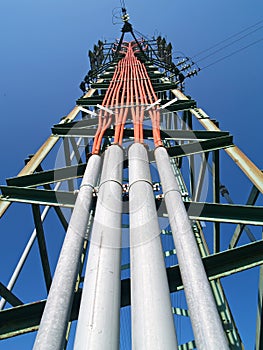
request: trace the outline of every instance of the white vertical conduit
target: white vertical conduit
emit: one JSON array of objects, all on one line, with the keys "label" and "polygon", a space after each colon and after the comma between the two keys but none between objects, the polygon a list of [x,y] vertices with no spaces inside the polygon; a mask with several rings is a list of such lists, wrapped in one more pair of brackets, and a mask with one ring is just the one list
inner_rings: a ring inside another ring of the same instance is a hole
[{"label": "white vertical conduit", "polygon": [[93,155],[89,160],[86,168],[69,225],[64,241],[59,258],[54,276],[46,304],[41,320],[39,329],[34,346],[33,350],[60,350],[64,348],[66,332],[69,320],[73,300],[76,281],[79,270],[82,251],[88,222],[94,187],[97,183],[98,177],[100,171],[101,159],[99,155]]},{"label": "white vertical conduit", "polygon": [[120,321],[120,302],[121,282],[120,278],[121,256],[122,204],[123,149],[117,145],[112,145],[106,150],[98,195],[95,215],[88,254],[88,259],[86,269],[83,289],[74,346],[74,350],[101,350],[106,349],[115,350],[119,349]]},{"label": "white vertical conduit", "polygon": [[168,284],[160,237],[160,233],[153,192],[150,172],[147,151],[143,144],[135,143],[129,149],[129,178],[130,234],[131,292],[132,335],[132,349],[141,350],[150,350],[177,349],[177,342],[173,318]]},{"label": "white vertical conduit", "polygon": [[161,181],[164,196],[174,241],[180,270],[184,288],[197,348],[200,350],[225,350],[229,348],[223,328],[209,283],[202,261],[186,210],[183,203],[178,185],[172,170],[168,154],[164,147],[155,148],[155,157]]}]

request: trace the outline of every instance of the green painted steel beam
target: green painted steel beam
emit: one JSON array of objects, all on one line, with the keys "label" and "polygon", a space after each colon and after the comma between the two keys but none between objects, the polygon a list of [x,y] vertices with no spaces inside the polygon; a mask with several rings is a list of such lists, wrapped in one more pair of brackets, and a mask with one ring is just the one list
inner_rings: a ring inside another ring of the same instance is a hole
[{"label": "green painted steel beam", "polygon": [[[70,129],[76,127],[80,128],[84,127],[88,128],[89,127],[93,127],[97,125],[98,123],[98,118],[96,117],[92,118],[90,118],[82,120],[81,120],[74,122],[67,123],[68,128]],[[56,124],[52,127],[55,128],[60,127],[60,124]]]},{"label": "green painted steel beam", "polygon": [[168,91],[168,90],[177,88],[178,84],[179,83],[169,82],[166,82],[162,83],[152,83],[153,88],[155,92]]},{"label": "green painted steel beam", "polygon": [[91,86],[91,88],[98,89],[108,89],[110,83],[108,82],[103,82],[99,83],[95,82],[97,83],[92,83]]},{"label": "green painted steel beam", "polygon": [[[235,273],[239,272],[261,265],[263,262],[263,241],[257,241],[244,246],[225,251],[207,256],[202,259],[204,264],[205,269],[208,277],[211,281],[216,279],[225,277]],[[180,266],[176,265],[167,269],[167,274],[170,288],[170,292],[174,292],[183,288],[179,267]]]},{"label": "green painted steel beam", "polygon": [[[263,225],[263,207],[256,206],[220,204],[213,203],[191,202],[185,202],[185,204],[188,214],[191,219],[206,221],[221,222],[236,223],[256,225]],[[19,202],[35,204],[40,204],[53,206],[74,207],[77,194],[72,192],[58,191],[47,190],[28,188],[24,188],[12,186],[0,186],[2,193],[2,200],[13,202]],[[157,199],[156,202],[159,216],[167,216],[165,205],[161,199]]]},{"label": "green painted steel beam", "polygon": [[32,207],[33,217],[36,230],[38,244],[41,261],[44,276],[47,292],[48,293],[52,282],[52,278],[50,266],[47,249],[44,231],[43,224],[41,218],[41,214],[39,205],[33,204]]},{"label": "green painted steel beam", "polygon": [[101,73],[99,78],[102,79],[112,79],[114,74],[114,71],[107,71],[103,73]]},{"label": "green painted steel beam", "polygon": [[[263,241],[258,241],[253,243],[219,253],[203,258],[203,262],[209,279],[212,280],[224,277],[262,264],[263,262]],[[45,300],[20,306],[5,310],[0,312],[0,339],[3,339],[17,335],[36,330],[38,327],[45,304]],[[179,267],[178,265],[167,268],[167,273],[170,291],[171,292],[175,292],[183,288]],[[125,279],[121,281],[121,305],[122,307],[130,305],[130,279]],[[75,294],[72,310],[71,320],[77,319],[78,312],[81,294],[81,290]]]},{"label": "green painted steel beam", "polygon": [[[189,218],[193,220],[215,222],[230,223],[234,223],[257,225],[263,225],[263,206],[256,206],[229,204],[214,203],[202,202],[184,202]],[[168,217],[165,205],[162,199],[158,198],[156,200],[156,206],[158,211],[158,215],[160,216]]]},{"label": "green painted steel beam", "polygon": [[[229,248],[232,248],[236,246],[237,245],[240,238],[245,227],[245,225],[240,225],[239,223],[236,228],[230,242]],[[253,185],[248,199],[246,204],[249,205],[254,205],[259,195],[259,191],[256,186]]]},{"label": "green painted steel beam", "polygon": [[82,177],[86,168],[86,163],[80,163],[82,164],[59,168],[54,170],[42,171],[32,174],[19,177],[8,178],[6,181],[8,186],[23,187],[31,187],[42,186],[46,184],[49,184],[76,178]]},{"label": "green painted steel beam", "polygon": [[56,206],[66,207],[73,208],[75,203],[77,194],[72,192],[58,191],[38,189],[18,187],[12,186],[0,186],[2,193],[1,200],[9,202],[18,202],[43,205]]},{"label": "green painted steel beam", "polygon": [[153,63],[150,62],[145,62],[144,65],[146,68],[147,72],[158,71],[158,67],[151,64]]},{"label": "green painted steel beam", "polygon": [[231,146],[233,146],[233,137],[231,136],[221,136],[223,137],[218,137],[207,140],[180,145],[166,148],[168,153],[170,157],[179,157],[205,152],[225,148]]},{"label": "green painted steel beam", "polygon": [[[52,131],[53,134],[65,137],[80,137],[93,138],[95,135],[97,130],[95,129],[87,129],[79,127],[73,128],[66,128],[54,127],[53,126]],[[113,137],[114,135],[115,129],[110,128],[105,130],[104,136],[107,137]],[[132,129],[124,129],[124,136],[127,137],[134,137],[134,130]]]},{"label": "green painted steel beam", "polygon": [[[151,80],[154,79],[152,80],[156,79],[159,79],[166,76],[164,75],[166,74],[159,72],[161,71],[155,70],[153,71],[148,71],[148,75]],[[104,80],[108,79],[111,80],[113,77],[114,72],[106,72],[102,74],[100,74],[99,79],[106,79]]]},{"label": "green painted steel beam", "polygon": [[[66,232],[68,228],[68,223],[60,207],[56,206],[53,207],[57,215],[65,231]],[[45,190],[52,190],[52,188],[50,184],[44,184],[43,186]],[[35,170],[38,172],[42,172],[43,170],[42,166],[40,164],[39,167]]]},{"label": "green painted steel beam", "polygon": [[96,106],[97,104],[101,104],[105,96],[103,95],[95,95],[97,96],[93,96],[85,98],[79,98],[76,102],[77,105],[86,106]]},{"label": "green painted steel beam", "polygon": [[10,305],[14,306],[18,306],[23,304],[23,302],[15,295],[0,282],[0,296],[6,300]]},{"label": "green painted steel beam", "polygon": [[[180,140],[204,140],[222,137],[228,136],[230,134],[227,132],[212,132],[197,130],[189,131],[191,130],[161,130],[161,139]],[[96,129],[85,128],[77,125],[72,127],[62,127],[58,126],[52,128],[52,133],[56,135],[68,137],[85,137],[90,138],[94,137],[96,133]],[[134,129],[125,128],[124,131],[124,137],[134,137]],[[143,132],[144,138],[153,138],[152,129],[144,129]],[[110,137],[114,136],[115,128],[111,129],[106,129],[104,135],[106,136],[110,136]]]},{"label": "green painted steel beam", "polygon": [[239,205],[222,204],[216,203],[192,202],[185,202],[189,217],[196,220],[205,221],[232,223],[239,223],[255,225],[263,225],[263,207],[259,206]]},{"label": "green painted steel beam", "polygon": [[[177,83],[170,82],[168,83],[152,83],[153,89],[157,92],[162,91],[166,91],[171,89],[175,89],[178,85]],[[92,83],[90,88],[97,89],[107,90],[110,84],[109,80],[108,82],[96,83]]]},{"label": "green painted steel beam", "polygon": [[[173,112],[186,110],[197,107],[196,106],[196,101],[192,100],[183,101],[181,100],[177,100],[172,104],[166,107],[163,111],[168,110],[169,112]],[[168,100],[163,100],[162,102],[162,106],[163,105],[170,101]]]}]

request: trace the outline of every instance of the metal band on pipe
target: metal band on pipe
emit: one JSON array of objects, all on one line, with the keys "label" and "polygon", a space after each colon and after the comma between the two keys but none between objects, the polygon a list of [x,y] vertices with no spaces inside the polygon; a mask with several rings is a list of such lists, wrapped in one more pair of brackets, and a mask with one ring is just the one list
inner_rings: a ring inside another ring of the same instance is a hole
[{"label": "metal band on pipe", "polygon": [[173,189],[175,190],[170,189],[170,190],[163,192],[164,197],[170,192],[177,192],[181,195],[179,196],[183,196],[181,194],[181,191],[178,189]]},{"label": "metal band on pipe", "polygon": [[144,179],[138,179],[129,184],[129,190],[135,183],[142,182],[148,183],[153,189],[153,185],[152,182],[148,180],[143,178]]},{"label": "metal band on pipe", "polygon": [[80,189],[84,187],[91,187],[93,190],[95,187],[95,186],[89,183],[84,183],[86,184],[81,184]]},{"label": "metal band on pipe", "polygon": [[99,191],[101,187],[105,184],[109,182],[111,183],[112,182],[116,183],[122,187],[122,183],[120,181],[113,179],[109,179],[107,180],[106,180],[100,183],[99,188],[98,186],[98,191]]}]

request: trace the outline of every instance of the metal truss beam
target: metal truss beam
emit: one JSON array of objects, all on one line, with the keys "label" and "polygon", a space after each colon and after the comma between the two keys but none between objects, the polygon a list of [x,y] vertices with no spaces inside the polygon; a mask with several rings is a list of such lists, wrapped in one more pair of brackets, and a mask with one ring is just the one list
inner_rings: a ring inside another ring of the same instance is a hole
[{"label": "metal truss beam", "polygon": [[0,186],[0,188],[4,197],[2,197],[2,201],[6,200],[8,202],[21,202],[25,203],[45,205],[66,207],[70,208],[74,207],[75,202],[77,194],[70,192],[61,191],[45,190],[35,189],[29,188],[25,188],[10,186]]},{"label": "metal truss beam", "polygon": [[[226,251],[208,256],[203,259],[204,266],[208,277],[210,281],[220,278],[263,264],[263,241],[258,241],[253,243]],[[45,304],[45,300],[20,306],[0,312],[0,339],[3,339],[36,330],[38,327]],[[170,293],[183,289],[180,273],[179,266],[177,265],[166,269],[169,283]],[[130,305],[130,279],[121,280],[121,305],[122,307]],[[71,320],[77,319],[79,305],[80,301],[81,291],[74,294],[75,296],[71,316]]]},{"label": "metal truss beam", "polygon": [[[196,101],[192,100],[187,100],[185,101],[181,100],[177,100],[170,105],[165,108],[167,110],[173,112],[177,111],[188,110],[196,107]],[[85,97],[79,98],[76,102],[77,105],[80,105],[84,107],[87,106],[95,106],[102,103],[104,96],[104,94],[100,95],[98,95],[89,97]],[[169,102],[169,100],[163,100],[163,105]],[[169,89],[168,87],[163,90],[165,90]]]},{"label": "metal truss beam", "polygon": [[[263,225],[263,216],[262,218],[263,207],[253,206],[232,205],[211,203],[195,202],[185,202],[189,217],[196,220],[217,222],[234,223],[257,225]],[[67,207],[71,208],[75,206],[76,194],[72,192],[45,190],[27,188],[23,188],[11,186],[0,186],[3,196],[2,200],[14,202],[20,202],[34,204],[41,204],[46,205]],[[164,205],[160,206],[161,202],[159,198],[156,201],[159,216],[166,216],[166,210]]]},{"label": "metal truss beam", "polygon": [[[64,155],[65,159],[65,163],[67,167],[70,166],[71,166],[70,151],[69,139],[67,138],[63,138]],[[74,183],[72,179],[67,179],[68,190],[72,192],[74,191]]]},{"label": "metal truss beam", "polygon": [[32,204],[32,208],[34,221],[36,230],[37,238],[39,249],[41,260],[44,275],[47,292],[49,291],[52,281],[52,279],[50,267],[47,250],[44,232],[39,205]]},{"label": "metal truss beam", "polygon": [[103,95],[95,95],[97,96],[93,96],[85,98],[81,98],[76,101],[77,106],[78,105],[85,106],[95,106],[102,103],[105,96]]},{"label": "metal truss beam", "polygon": [[65,181],[69,179],[78,178],[83,176],[87,163],[81,163],[81,164],[60,168],[53,170],[43,171],[32,174],[19,177],[9,178],[6,181],[8,186],[23,187],[36,187],[61,181]]},{"label": "metal truss beam", "polygon": [[[184,202],[190,219],[194,220],[214,222],[231,223],[236,223],[256,225],[263,225],[263,218],[262,214],[263,210],[263,207],[259,206],[232,205],[226,204],[215,203],[199,202]],[[156,202],[159,216],[167,217],[167,212],[164,204],[161,199],[157,199]]]},{"label": "metal truss beam", "polygon": [[202,160],[199,172],[198,178],[195,184],[195,190],[193,194],[193,201],[197,202],[199,201],[201,196],[203,183],[205,178],[205,174],[206,172],[208,159],[209,153],[203,153],[202,156]]},{"label": "metal truss beam", "polygon": [[[245,225],[240,225],[239,223],[236,228],[231,240],[229,247],[230,248],[232,248],[236,246],[237,245],[240,238],[244,229],[245,229]],[[254,186],[253,186],[246,204],[249,205],[254,205],[259,195],[259,190]]]},{"label": "metal truss beam", "polygon": [[[87,127],[93,127],[97,125],[98,123],[98,118],[96,117],[92,118],[84,119],[83,120],[72,122],[67,123],[66,127],[70,129],[74,128],[75,127],[82,128]],[[63,125],[57,124],[56,124],[52,127],[55,128],[59,128]]]},{"label": "metal truss beam", "polygon": [[76,141],[75,138],[70,138],[70,140],[75,156],[75,158],[78,164],[85,163],[82,160],[82,158],[80,154],[78,146]]},{"label": "metal truss beam", "polygon": [[0,282],[0,293],[1,297],[3,297],[10,305],[14,306],[18,306],[23,304],[23,302],[8,289]]},{"label": "metal truss beam", "polygon": [[[153,83],[152,85],[155,92],[166,91],[171,89],[175,89],[176,88],[178,84],[176,83],[169,82],[165,83]],[[105,82],[101,83],[93,83],[91,84],[91,88],[94,88],[103,90],[107,90],[109,86],[110,83],[108,82]]]},{"label": "metal truss beam", "polygon": [[199,153],[206,152],[223,148],[228,147],[233,145],[233,137],[231,136],[222,136],[224,137],[219,137],[210,139],[208,140],[190,143],[187,144],[170,147],[167,148],[167,151],[170,157],[180,157]]},{"label": "metal truss beam", "polygon": [[203,221],[225,222],[232,223],[241,223],[255,225],[263,225],[263,215],[262,217],[263,207],[258,206],[232,205],[213,203],[191,202],[184,202],[188,210],[188,216],[192,219]]},{"label": "metal truss beam", "polygon": [[[161,79],[159,78],[165,77],[165,73],[162,73],[156,69],[155,71],[149,72],[148,73],[149,78],[152,80],[157,79]],[[100,78],[104,80],[111,80],[113,77],[114,72],[105,72],[104,74],[100,74]]]},{"label": "metal truss beam", "polygon": [[[213,158],[212,175],[213,187],[213,202],[215,203],[219,203],[220,201],[220,173],[219,168],[220,170],[219,154],[219,150],[217,150],[212,153]],[[214,222],[213,224],[214,238],[213,242],[214,248],[214,253],[219,252],[220,250],[220,222]]]},{"label": "metal truss beam", "polygon": [[[230,136],[228,132],[218,132],[199,130],[161,130],[161,135],[162,139],[181,140],[194,140],[192,141],[212,139]],[[94,138],[96,131],[96,129],[84,128],[82,122],[80,126],[78,123],[71,126],[66,125],[64,126],[54,126],[52,129],[53,134],[65,137],[81,137]],[[124,137],[134,137],[134,129],[124,128]],[[151,129],[143,129],[144,138],[152,138],[153,136]],[[104,134],[106,136],[114,137],[115,128],[111,129],[107,129]]]}]

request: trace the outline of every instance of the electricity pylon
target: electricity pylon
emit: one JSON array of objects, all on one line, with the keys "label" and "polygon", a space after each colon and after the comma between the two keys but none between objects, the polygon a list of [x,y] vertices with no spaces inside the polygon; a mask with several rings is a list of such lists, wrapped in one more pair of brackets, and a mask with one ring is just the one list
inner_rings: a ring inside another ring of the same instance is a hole
[{"label": "electricity pylon", "polygon": [[[1,285],[0,340],[38,330],[34,349],[64,349],[73,332],[75,337],[74,349],[115,349],[119,348],[158,349],[170,348],[189,349],[243,349],[243,344],[221,283],[221,278],[262,265],[263,240],[254,233],[263,222],[263,208],[255,205],[258,198],[263,191],[263,174],[233,142],[232,135],[220,129],[217,122],[209,117],[197,104],[195,100],[184,95],[184,80],[196,74],[198,69],[186,58],[175,64],[171,60],[172,48],[161,36],[151,41],[135,36],[125,12],[121,38],[113,44],[99,42],[89,54],[91,69],[80,84],[83,94],[72,111],[53,127],[51,135],[35,154],[28,159],[26,165],[17,176],[7,180],[7,186],[1,186],[0,216],[8,216],[7,208],[19,201],[32,209],[34,228],[9,282]],[[16,281],[22,280],[23,266],[30,258],[30,252],[36,240],[46,289],[45,301],[36,296],[25,302],[15,290]],[[251,191],[246,204],[234,204],[226,187],[220,181],[221,164],[220,155],[224,152],[234,161],[251,183]],[[61,250],[56,243],[56,253],[48,242],[45,222],[51,216],[53,226],[60,225],[65,234]],[[262,271],[260,271],[259,298],[259,310],[256,334],[256,349],[262,349]],[[221,233],[227,223],[235,228],[227,246]],[[184,336],[189,340],[182,342],[178,324],[181,318],[189,319]],[[55,168],[44,170],[43,160],[56,159]],[[178,302],[178,294],[185,298],[187,307]],[[70,330],[74,320],[78,320],[76,332]],[[60,257],[54,264],[54,254]],[[123,41],[129,34],[131,41]],[[50,215],[56,213],[57,221]]]}]

